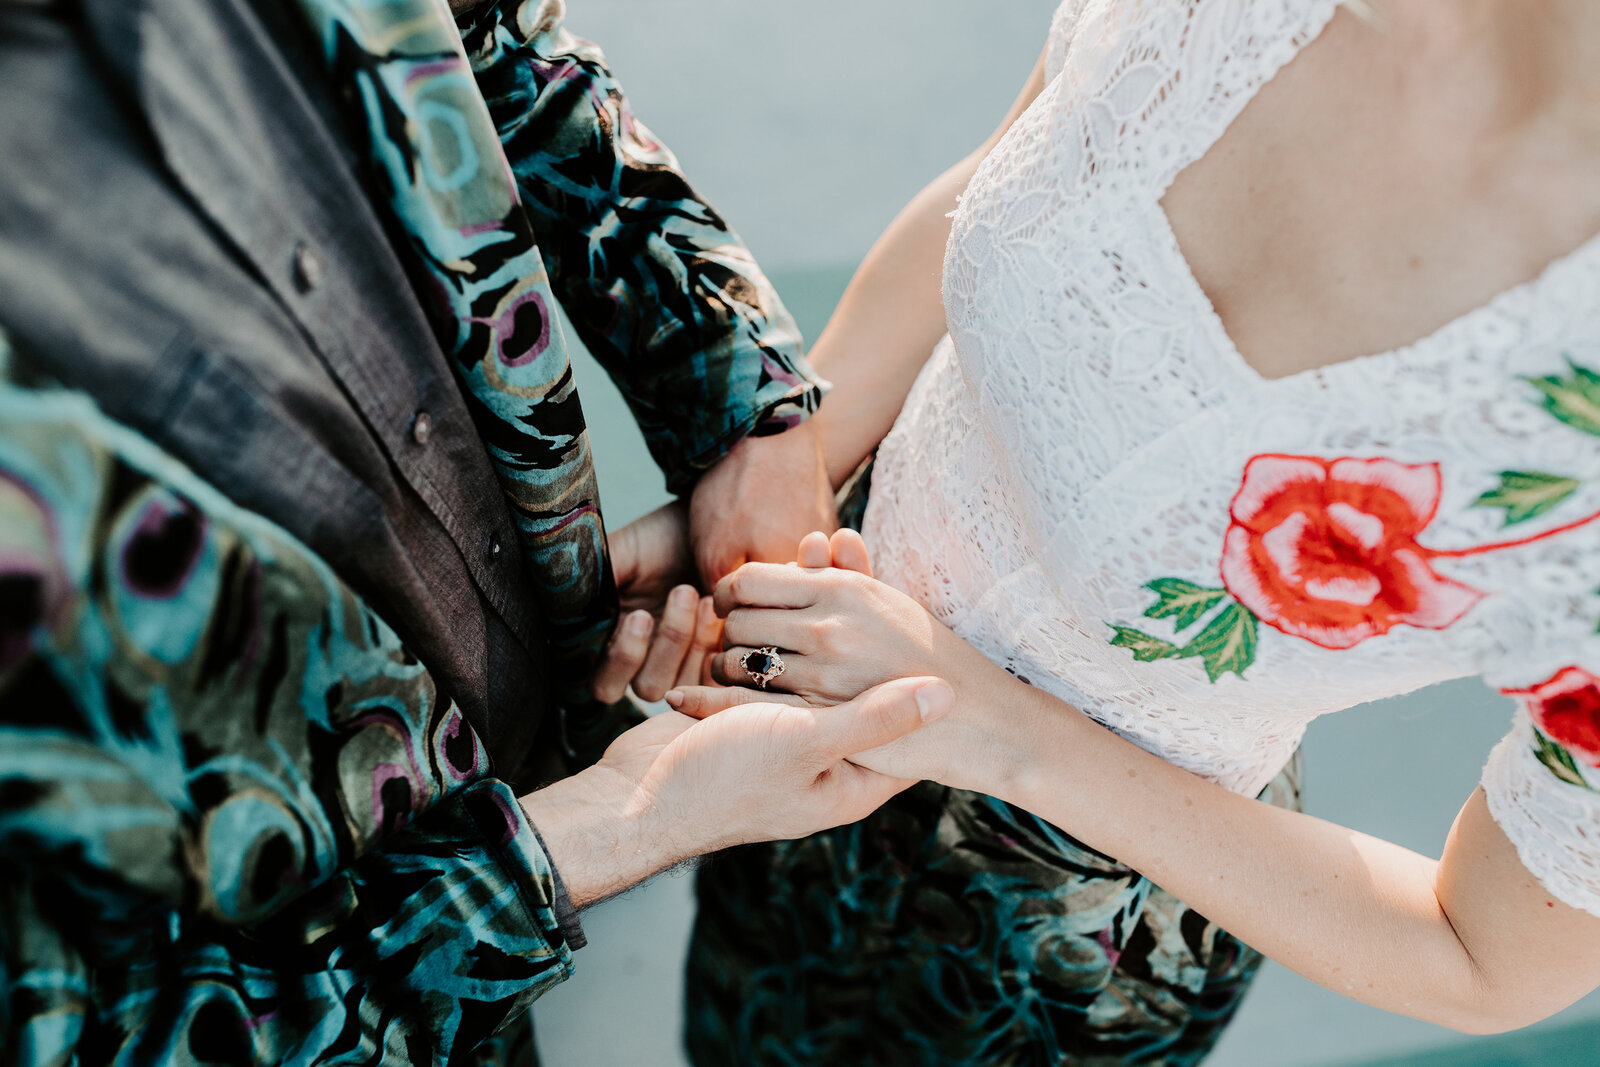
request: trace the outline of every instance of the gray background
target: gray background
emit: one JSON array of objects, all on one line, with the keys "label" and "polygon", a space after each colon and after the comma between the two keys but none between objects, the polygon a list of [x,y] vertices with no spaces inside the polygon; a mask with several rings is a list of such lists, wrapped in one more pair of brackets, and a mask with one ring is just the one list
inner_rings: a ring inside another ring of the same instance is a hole
[{"label": "gray background", "polygon": [[[602,43],[642,119],[677,152],[692,180],[741,232],[813,337],[858,260],[890,218],[922,184],[980,143],[1004,114],[1040,52],[1053,0],[860,0],[778,4],[764,0],[570,0],[569,27]],[[1467,682],[1356,710],[1315,723],[1307,742],[1307,801],[1314,814],[1436,855],[1456,810],[1477,780],[1483,758],[1508,725],[1508,706],[1478,685]],[[549,1067],[677,1067],[681,964],[692,910],[690,877],[668,875],[585,916],[592,945],[578,954],[578,977],[541,1000],[535,1011],[543,1054]],[[1600,1064],[1600,996],[1590,998],[1530,1033],[1503,1039],[1472,1039],[1357,1005],[1269,963],[1210,1064],[1214,1067],[1294,1067],[1385,1062],[1439,1065]],[[580,356],[578,373],[593,432],[608,520],[619,525],[667,499],[622,403],[594,363]]]}]

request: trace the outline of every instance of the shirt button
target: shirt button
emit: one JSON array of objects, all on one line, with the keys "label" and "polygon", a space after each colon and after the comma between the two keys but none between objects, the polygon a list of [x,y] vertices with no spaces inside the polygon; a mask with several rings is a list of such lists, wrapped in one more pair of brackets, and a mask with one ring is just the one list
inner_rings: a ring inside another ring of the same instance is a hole
[{"label": "shirt button", "polygon": [[488,549],[491,560],[498,560],[502,550],[501,544],[497,535],[491,535],[488,545]]},{"label": "shirt button", "polygon": [[411,434],[414,443],[421,447],[427,445],[431,437],[432,429],[431,416],[425,411],[417,413],[412,423]]},{"label": "shirt button", "polygon": [[302,242],[295,248],[293,260],[293,282],[301,294],[308,294],[317,288],[323,279],[324,269],[320,258],[312,248]]}]

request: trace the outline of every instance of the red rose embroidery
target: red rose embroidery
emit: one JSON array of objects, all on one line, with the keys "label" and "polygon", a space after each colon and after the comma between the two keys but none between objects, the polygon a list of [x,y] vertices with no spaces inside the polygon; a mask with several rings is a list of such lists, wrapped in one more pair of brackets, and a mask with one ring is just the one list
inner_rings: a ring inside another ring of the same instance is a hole
[{"label": "red rose embroidery", "polygon": [[1407,465],[1390,460],[1263,455],[1251,459],[1230,509],[1232,523],[1225,537],[1220,575],[1229,593],[1264,623],[1328,649],[1347,649],[1402,624],[1429,629],[1444,629],[1470,610],[1484,594],[1437,574],[1416,538],[1434,518],[1442,491],[1438,464]]},{"label": "red rose embroidery", "polygon": [[1578,667],[1566,667],[1545,682],[1526,690],[1504,690],[1506,695],[1525,698],[1532,719],[1542,733],[1593,766],[1600,767],[1600,677]]}]

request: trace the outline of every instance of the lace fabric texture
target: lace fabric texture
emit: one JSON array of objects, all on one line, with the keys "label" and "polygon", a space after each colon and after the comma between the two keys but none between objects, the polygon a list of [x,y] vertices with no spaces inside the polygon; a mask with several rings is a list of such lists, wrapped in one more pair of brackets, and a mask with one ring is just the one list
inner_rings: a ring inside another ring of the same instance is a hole
[{"label": "lace fabric texture", "polygon": [[[1168,761],[1250,796],[1285,766],[1312,718],[1457,677],[1480,675],[1502,690],[1528,689],[1574,664],[1600,674],[1600,522],[1557,532],[1564,519],[1600,512],[1600,441],[1549,415],[1527,379],[1600,363],[1600,239],[1551,264],[1544,273],[1407,347],[1276,380],[1261,379],[1237,352],[1183,257],[1159,201],[1176,175],[1210,148],[1263,84],[1321,32],[1338,10],[1336,0],[1066,0],[1052,23],[1045,89],[978,170],[954,218],[944,277],[949,336],[937,346],[879,454],[864,531],[879,572],[996,661]],[[1438,628],[1402,624],[1342,650],[1262,625],[1249,668],[1212,679],[1198,657],[1141,662],[1111,642],[1113,624],[1131,623],[1174,642],[1173,621],[1146,619],[1151,582],[1166,577],[1218,588],[1231,505],[1255,456],[1380,459],[1437,470],[1437,507],[1416,540],[1429,553],[1461,552],[1546,532],[1522,545],[1429,562],[1442,580],[1482,594],[1457,620]],[[1600,914],[1600,770],[1577,759],[1580,784],[1558,778],[1540,758],[1526,706],[1484,773],[1491,809],[1530,869],[1559,900]],[[1579,484],[1560,508],[1507,529],[1505,511],[1475,505],[1506,471],[1559,471]]]}]

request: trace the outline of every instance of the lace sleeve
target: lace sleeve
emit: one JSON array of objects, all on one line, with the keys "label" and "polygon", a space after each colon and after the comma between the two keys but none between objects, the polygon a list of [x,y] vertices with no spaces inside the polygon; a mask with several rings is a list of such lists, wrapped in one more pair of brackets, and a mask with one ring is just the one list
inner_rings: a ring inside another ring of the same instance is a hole
[{"label": "lace sleeve", "polygon": [[1591,635],[1585,646],[1560,657],[1541,656],[1538,669],[1522,668],[1523,682],[1500,687],[1518,703],[1510,733],[1491,753],[1482,779],[1491,813],[1516,848],[1521,861],[1555,898],[1600,917],[1600,635]]},{"label": "lace sleeve", "polygon": [[1063,0],[1053,16],[1046,49],[1046,81],[1052,80],[1059,75],[1065,63],[1065,59],[1076,32],[1086,0]]}]

